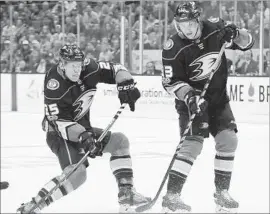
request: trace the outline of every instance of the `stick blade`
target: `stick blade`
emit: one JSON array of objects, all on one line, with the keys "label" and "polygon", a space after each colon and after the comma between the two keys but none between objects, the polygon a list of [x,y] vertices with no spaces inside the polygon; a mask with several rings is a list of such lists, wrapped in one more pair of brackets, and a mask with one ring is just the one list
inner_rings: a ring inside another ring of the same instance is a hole
[{"label": "stick blade", "polygon": [[151,209],[155,202],[152,201],[148,203],[137,207],[135,210],[135,211],[141,213],[139,212],[143,212],[147,210]]}]

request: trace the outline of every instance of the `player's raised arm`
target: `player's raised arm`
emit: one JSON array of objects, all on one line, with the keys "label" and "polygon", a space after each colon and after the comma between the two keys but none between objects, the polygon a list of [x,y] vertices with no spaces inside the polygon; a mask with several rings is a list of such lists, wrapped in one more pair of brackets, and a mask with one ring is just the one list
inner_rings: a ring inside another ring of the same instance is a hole
[{"label": "player's raised arm", "polygon": [[218,34],[218,38],[223,42],[228,42],[228,44],[227,48],[233,49],[234,50],[239,49],[237,50],[245,51],[251,49],[254,44],[254,39],[251,34],[248,30],[244,28],[240,28],[231,22],[225,21],[221,19],[218,19],[220,30],[220,32]]},{"label": "player's raised arm", "polygon": [[[117,89],[119,92],[118,97],[120,100],[121,104],[125,103],[129,104],[130,108],[131,111],[135,111],[135,102],[140,98],[140,94],[139,90],[135,87],[136,84],[132,76],[125,66],[121,64],[117,63],[107,62],[103,61],[95,62],[92,58],[86,68],[86,70],[91,70],[92,78],[96,78],[97,82],[112,84],[117,84]],[[90,75],[85,77],[88,78],[88,81],[93,81],[90,79]]]},{"label": "player's raised arm", "polygon": [[117,89],[119,93],[118,96],[119,99],[121,104],[126,103],[129,105],[131,111],[135,111],[135,104],[136,102],[140,97],[141,96],[139,90],[135,87],[136,83],[135,83],[133,78],[129,72],[121,65],[117,65],[119,66],[118,68],[116,64],[115,67],[115,80],[117,84]]}]

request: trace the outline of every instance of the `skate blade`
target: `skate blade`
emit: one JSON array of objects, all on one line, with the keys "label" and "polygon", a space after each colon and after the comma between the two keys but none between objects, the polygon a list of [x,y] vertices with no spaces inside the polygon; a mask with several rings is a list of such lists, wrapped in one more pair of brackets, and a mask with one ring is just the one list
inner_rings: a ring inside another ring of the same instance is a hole
[{"label": "skate blade", "polygon": [[219,205],[217,205],[216,208],[216,213],[238,213],[238,208],[229,208],[223,207]]},{"label": "skate blade", "polygon": [[181,209],[179,209],[175,211],[173,211],[166,207],[163,207],[161,213],[189,213],[192,212],[187,210]]}]

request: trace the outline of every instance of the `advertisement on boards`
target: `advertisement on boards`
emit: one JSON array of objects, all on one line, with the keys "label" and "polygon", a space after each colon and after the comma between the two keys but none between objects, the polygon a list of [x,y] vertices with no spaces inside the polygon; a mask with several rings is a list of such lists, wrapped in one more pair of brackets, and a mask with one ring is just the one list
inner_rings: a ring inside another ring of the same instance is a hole
[{"label": "advertisement on boards", "polygon": [[[166,92],[163,88],[161,82],[161,77],[139,76],[135,76],[134,78],[141,93],[141,97],[136,104],[136,112],[130,112],[125,110],[125,114],[122,116],[134,117],[138,117],[158,119],[166,119],[177,118],[176,112],[174,110],[174,97]],[[98,115],[114,115],[115,109],[119,108],[119,101],[117,97],[118,93],[115,85],[99,84],[96,96],[95,96],[92,108],[93,112]],[[110,108],[103,112],[99,112],[100,106],[110,106]]]},{"label": "advertisement on boards", "polygon": [[235,114],[236,120],[238,117],[240,121],[245,120],[245,121],[250,120],[253,122],[260,122],[269,123],[269,111],[270,91],[269,78],[265,77],[230,77],[228,80],[227,90],[231,103],[232,108]]},{"label": "advertisement on boards", "polygon": [[[259,120],[266,123],[269,119],[269,105],[270,97],[269,78],[263,77],[229,77],[227,86],[228,94],[231,100],[231,105],[237,120],[240,121],[244,121],[248,119],[248,122],[255,120]],[[135,80],[141,92],[141,96],[136,105],[136,112],[130,112],[127,108],[122,117],[162,119],[177,119],[177,115],[174,106],[174,97],[166,92],[163,88],[161,82],[161,77],[157,76],[134,76]],[[23,75],[17,75],[17,89],[18,111],[22,112],[37,113],[43,113],[44,108],[43,85],[44,75],[38,74]],[[119,108],[120,104],[119,100],[117,97],[118,93],[115,85],[103,84],[98,84],[98,89],[91,108],[91,112],[92,116],[102,116],[109,117],[114,115],[115,111]],[[4,93],[2,89],[0,93]],[[7,87],[5,90],[8,91]],[[8,103],[7,99],[5,102]]]}]

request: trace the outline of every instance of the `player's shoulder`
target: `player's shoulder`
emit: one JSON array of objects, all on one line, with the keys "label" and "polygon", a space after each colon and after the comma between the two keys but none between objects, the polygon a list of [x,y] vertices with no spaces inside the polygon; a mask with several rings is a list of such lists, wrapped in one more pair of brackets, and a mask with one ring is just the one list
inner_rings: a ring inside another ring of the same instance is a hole
[{"label": "player's shoulder", "polygon": [[162,58],[165,59],[172,59],[176,57],[186,45],[179,35],[177,33],[173,35],[165,42],[165,43],[163,47],[162,54]]},{"label": "player's shoulder", "polygon": [[202,21],[203,23],[203,27],[213,31],[213,30],[217,30],[223,28],[225,24],[225,21],[222,19],[218,17],[212,17],[207,19],[206,19]]},{"label": "player's shoulder", "polygon": [[58,69],[59,69],[57,65],[55,65],[49,70],[45,76],[44,83],[44,95],[46,99],[59,100],[73,87],[73,84],[69,84],[59,73],[57,70]]},{"label": "player's shoulder", "polygon": [[97,73],[97,72],[99,69],[99,65],[95,59],[91,58],[86,58],[83,63],[83,65],[82,78],[84,79],[93,74]]},{"label": "player's shoulder", "polygon": [[96,72],[98,70],[99,66],[97,62],[97,61],[92,58],[86,58],[83,63],[84,69],[88,73]]}]

